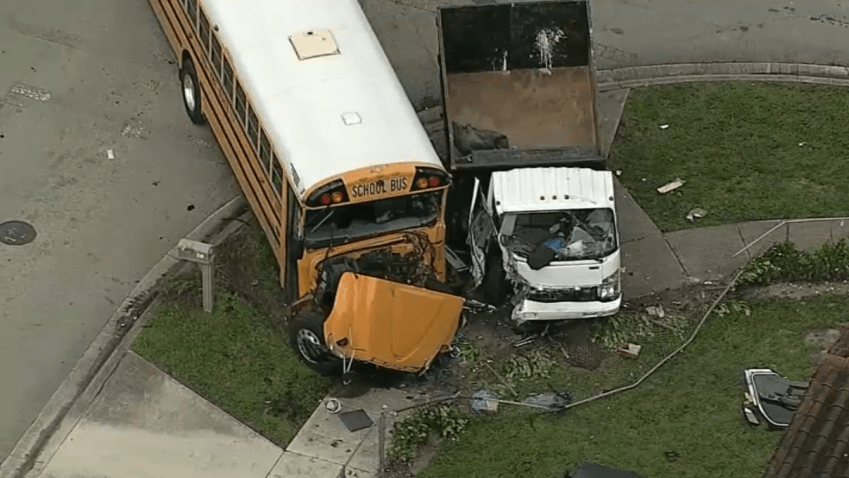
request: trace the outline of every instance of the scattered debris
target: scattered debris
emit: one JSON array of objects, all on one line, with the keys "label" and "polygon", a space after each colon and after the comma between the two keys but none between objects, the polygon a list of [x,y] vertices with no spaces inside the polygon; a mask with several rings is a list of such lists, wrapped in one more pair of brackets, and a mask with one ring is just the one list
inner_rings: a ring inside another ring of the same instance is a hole
[{"label": "scattered debris", "polygon": [[111,160],[115,158],[115,157],[114,153],[112,149],[108,149],[107,152],[107,158]]},{"label": "scattered debris", "polygon": [[361,409],[343,413],[339,415],[340,419],[347,428],[352,432],[371,427],[373,424],[372,420],[364,410]]},{"label": "scattered debris", "polygon": [[121,134],[122,136],[133,139],[137,139],[142,138],[144,130],[142,126],[136,122],[131,120],[132,121],[128,121],[122,129]]},{"label": "scattered debris", "polygon": [[496,307],[489,304],[486,304],[476,300],[472,299],[467,299],[464,304],[464,308],[469,311],[473,313],[488,312],[494,312],[498,309]]},{"label": "scattered debris", "polygon": [[804,144],[808,144],[805,142],[800,142],[799,145],[800,147],[806,145]]},{"label": "scattered debris", "polygon": [[568,393],[555,391],[554,391],[531,395],[521,402],[535,407],[548,409],[551,411],[559,411],[565,409],[566,406],[572,402],[572,398]]},{"label": "scattered debris", "polygon": [[501,381],[503,385],[508,388],[514,397],[518,397],[518,394],[514,388],[490,365],[489,365],[488,361],[483,361],[484,365]]},{"label": "scattered debris", "polygon": [[700,218],[704,217],[707,213],[708,212],[704,209],[700,208],[695,208],[690,211],[689,212],[686,217],[689,221],[693,222],[696,218]]},{"label": "scattered debris", "polygon": [[675,462],[680,456],[677,452],[673,451],[667,451],[663,453],[668,462]]},{"label": "scattered debris", "polygon": [[669,125],[667,124],[662,124],[664,125],[660,125],[660,129],[664,130],[669,128]]},{"label": "scattered debris", "polygon": [[497,397],[492,391],[485,389],[480,389],[472,394],[471,401],[471,408],[474,413],[494,413],[497,411],[499,400],[498,402]]},{"label": "scattered debris", "polygon": [[684,185],[685,181],[677,177],[675,180],[662,186],[657,189],[658,193],[665,194]]},{"label": "scattered debris", "polygon": [[745,399],[742,409],[744,417],[749,423],[756,426],[763,420],[773,429],[781,429],[789,426],[792,416],[800,404],[805,393],[809,386],[809,382],[787,380],[770,369],[746,369],[743,374],[744,384],[746,388]]},{"label": "scattered debris", "polygon": [[621,170],[617,170],[616,173],[617,176],[621,176],[622,172]]},{"label": "scattered debris", "polygon": [[452,121],[452,129],[454,140],[454,145],[463,156],[471,155],[472,151],[479,150],[510,149],[509,138],[502,133],[490,130],[484,130],[476,128],[470,124],[458,124]]},{"label": "scattered debris", "polygon": [[629,343],[621,346],[618,350],[619,355],[623,357],[630,358],[637,358],[638,355],[641,349],[641,346],[633,343]]},{"label": "scattered debris", "polygon": [[661,305],[657,305],[659,306],[650,306],[646,308],[646,312],[648,315],[660,318],[664,318],[665,316],[665,312]]},{"label": "scattered debris", "polygon": [[325,408],[329,413],[334,414],[338,413],[341,409],[341,404],[338,400],[334,398],[329,398],[325,403]]}]

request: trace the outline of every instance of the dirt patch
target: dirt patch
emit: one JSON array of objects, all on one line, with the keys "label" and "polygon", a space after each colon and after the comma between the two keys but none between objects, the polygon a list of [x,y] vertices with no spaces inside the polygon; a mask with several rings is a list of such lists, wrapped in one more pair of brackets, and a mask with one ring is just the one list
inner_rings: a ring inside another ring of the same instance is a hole
[{"label": "dirt patch", "polygon": [[817,350],[812,351],[812,357],[816,363],[819,363],[826,354],[829,348],[840,338],[841,332],[839,329],[811,329],[806,334],[804,338],[805,342],[817,346]]},{"label": "dirt patch", "polygon": [[840,294],[845,295],[849,294],[849,282],[826,282],[805,284],[803,283],[782,283],[772,284],[765,286],[756,286],[748,287],[740,292],[742,297],[748,299],[762,299],[779,298],[800,299],[811,296],[825,294]]}]

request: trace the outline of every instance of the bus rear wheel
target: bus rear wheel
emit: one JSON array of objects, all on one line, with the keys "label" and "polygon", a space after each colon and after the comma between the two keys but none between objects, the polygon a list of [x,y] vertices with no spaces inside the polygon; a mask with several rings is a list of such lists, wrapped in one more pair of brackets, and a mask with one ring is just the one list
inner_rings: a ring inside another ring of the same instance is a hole
[{"label": "bus rear wheel", "polygon": [[342,370],[342,360],[331,353],[325,342],[323,329],[324,315],[320,312],[313,309],[305,309],[294,316],[289,325],[289,332],[290,344],[303,363],[323,376],[338,375]]},{"label": "bus rear wheel", "polygon": [[200,85],[195,68],[191,59],[187,57],[183,62],[180,71],[181,89],[183,102],[187,113],[189,117],[194,124],[201,125],[205,124],[205,120],[201,106],[201,94]]}]

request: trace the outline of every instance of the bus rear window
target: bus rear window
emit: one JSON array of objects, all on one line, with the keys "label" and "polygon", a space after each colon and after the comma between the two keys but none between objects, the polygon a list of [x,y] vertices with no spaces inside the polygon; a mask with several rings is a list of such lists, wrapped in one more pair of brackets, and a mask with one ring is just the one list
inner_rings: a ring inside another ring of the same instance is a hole
[{"label": "bus rear window", "polygon": [[438,219],[443,195],[442,190],[335,207],[307,211],[305,221],[305,246],[313,249],[327,247],[331,244],[341,244],[355,240],[424,226],[432,223]]}]

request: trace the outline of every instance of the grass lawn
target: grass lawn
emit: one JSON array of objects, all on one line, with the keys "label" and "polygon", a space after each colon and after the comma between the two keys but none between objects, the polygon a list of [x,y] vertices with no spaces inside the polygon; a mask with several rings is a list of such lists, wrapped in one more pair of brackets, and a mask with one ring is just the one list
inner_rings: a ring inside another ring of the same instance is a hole
[{"label": "grass lawn", "polygon": [[178,304],[160,306],[133,345],[133,350],[165,371],[184,384],[276,443],[285,446],[295,435],[329,388],[329,383],[301,364],[296,355],[283,338],[268,326],[258,309],[232,293],[219,293],[216,298],[215,311],[207,315],[201,308]]},{"label": "grass lawn", "polygon": [[752,315],[731,311],[722,317],[712,316],[690,346],[636,389],[580,406],[559,415],[530,415],[526,413],[504,413],[491,417],[474,419],[460,441],[443,444],[438,455],[419,476],[427,478],[444,477],[559,477],[572,468],[587,461],[632,470],[648,478],[677,478],[756,477],[761,475],[780,438],[780,432],[747,428],[739,409],[743,400],[742,374],[743,368],[768,367],[793,380],[808,380],[815,364],[812,353],[817,347],[804,342],[808,329],[835,328],[844,325],[849,299],[846,295],[813,296],[801,301],[789,299],[747,302]]},{"label": "grass lawn", "polygon": [[319,376],[301,363],[286,339],[285,314],[273,255],[259,227],[252,223],[230,237],[217,247],[215,309],[211,315],[202,311],[199,273],[175,280],[164,294],[163,304],[156,309],[133,345],[133,350],[190,388],[277,444],[284,446],[292,439],[332,385],[330,381]]},{"label": "grass lawn", "polygon": [[[834,87],[754,83],[707,83],[632,90],[625,108],[622,125],[612,148],[612,169],[621,170],[620,180],[659,227],[666,232],[695,226],[684,218],[691,209],[698,207],[709,211],[705,217],[697,220],[697,227],[764,219],[837,216],[849,213],[849,96],[846,89]],[[655,189],[677,178],[685,179],[686,185],[662,196]]]}]

